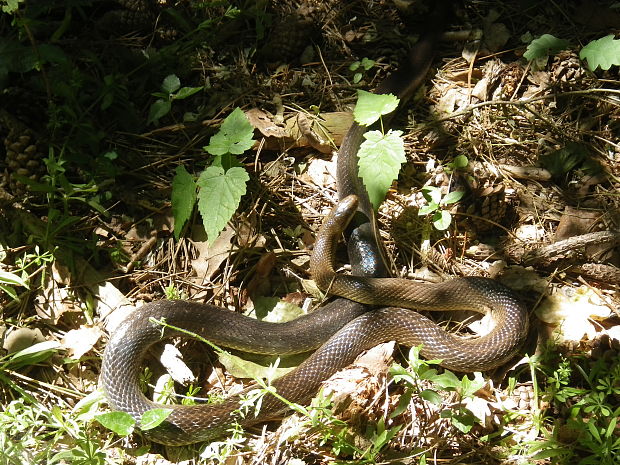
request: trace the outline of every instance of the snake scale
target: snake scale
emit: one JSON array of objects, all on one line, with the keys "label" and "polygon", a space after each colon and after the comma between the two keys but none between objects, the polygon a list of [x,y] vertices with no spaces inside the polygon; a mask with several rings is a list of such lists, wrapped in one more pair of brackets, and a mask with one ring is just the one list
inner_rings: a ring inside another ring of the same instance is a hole
[{"label": "snake scale", "polygon": [[[318,234],[311,261],[311,274],[320,287],[334,294],[343,296],[313,312],[288,323],[266,323],[214,305],[175,300],[153,302],[136,309],[111,335],[104,352],[100,380],[111,407],[128,413],[138,421],[144,412],[154,408],[171,408],[172,412],[164,423],[144,434],[155,442],[176,445],[212,440],[225,434],[235,422],[245,426],[280,417],[289,408],[275,396],[265,395],[258,415],[240,412],[241,395],[249,393],[252,387],[217,404],[186,406],[156,404],[145,397],[139,386],[140,365],[148,349],[163,338],[186,336],[183,332],[163,327],[153,320],[165,320],[167,324],[197,333],[214,344],[255,353],[286,354],[316,350],[299,367],[274,382],[277,393],[292,402],[306,404],[317,392],[322,381],[352,362],[360,352],[382,342],[393,340],[406,345],[423,345],[422,353],[425,357],[443,360],[442,365],[458,371],[486,370],[502,364],[516,353],[528,332],[527,310],[509,289],[490,279],[473,277],[456,279],[438,284],[422,284],[400,279],[375,277],[386,274],[376,233],[372,208],[357,176],[357,153],[363,129],[354,125],[348,133],[339,152],[338,179],[340,201],[325,220]],[[492,315],[497,324],[487,336],[467,340],[451,335],[424,316],[412,310],[403,307],[424,310],[471,310]],[[423,38],[413,50],[407,67],[384,80],[377,92],[392,92],[405,99],[423,79],[430,65],[437,33],[433,32]],[[359,219],[349,240],[359,246],[352,251],[352,268],[359,276],[340,275],[334,272],[334,252],[337,240],[357,210]],[[377,305],[383,308],[371,308],[367,305]]]}]

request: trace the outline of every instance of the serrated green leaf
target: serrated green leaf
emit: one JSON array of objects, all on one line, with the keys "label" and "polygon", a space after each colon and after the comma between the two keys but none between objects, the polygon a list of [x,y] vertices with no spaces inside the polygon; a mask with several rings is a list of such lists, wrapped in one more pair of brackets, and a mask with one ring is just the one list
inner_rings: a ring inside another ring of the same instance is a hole
[{"label": "serrated green leaf", "polygon": [[397,108],[399,100],[397,97],[391,94],[375,94],[361,90],[357,90],[358,99],[353,113],[355,121],[364,126],[369,126],[378,120],[383,115],[389,114]]},{"label": "serrated green leaf", "polygon": [[201,86],[199,87],[183,87],[176,93],[175,93],[173,98],[176,100],[180,100],[184,99],[201,91],[204,88]]},{"label": "serrated green leaf", "polygon": [[548,34],[545,34],[540,37],[532,41],[528,46],[526,51],[523,56],[529,61],[548,56],[566,48],[569,43],[567,40],[559,39],[552,35]]},{"label": "serrated green leaf", "polygon": [[172,192],[171,196],[172,210],[174,221],[174,237],[178,240],[183,227],[190,217],[194,208],[197,196],[196,189],[196,184],[193,178],[187,171],[183,165],[178,165],[175,171],[175,175],[172,182]]},{"label": "serrated green leaf", "polygon": [[368,192],[372,204],[376,210],[384,198],[393,181],[397,178],[401,164],[406,161],[403,141],[401,137],[402,131],[391,131],[384,135],[379,131],[370,131],[364,134],[366,140],[362,143],[358,152],[359,162],[359,173]]},{"label": "serrated green leaf", "polygon": [[212,166],[201,173],[197,183],[200,188],[198,195],[198,207],[202,217],[209,245],[213,244],[238,207],[241,199],[246,191],[246,183],[250,179],[244,168],[234,167],[225,172],[223,168]]},{"label": "serrated green leaf", "polygon": [[162,91],[167,94],[171,94],[180,88],[180,80],[176,75],[172,74],[166,77],[163,82],[161,87]]},{"label": "serrated green leaf", "polygon": [[203,148],[209,153],[213,155],[223,155],[227,153],[236,154],[241,154],[252,147],[254,143],[253,135],[254,129],[243,112],[240,108],[236,108],[223,122],[218,133],[211,137],[209,145]]},{"label": "serrated green leaf", "polygon": [[95,416],[95,420],[108,429],[120,436],[126,436],[133,432],[136,422],[127,412],[109,412]]},{"label": "serrated green leaf", "polygon": [[157,123],[159,119],[169,113],[171,109],[171,102],[168,100],[159,99],[151,105],[149,112],[149,116],[147,122],[149,124]]},{"label": "serrated green leaf", "polygon": [[616,40],[614,39],[614,35],[609,35],[589,43],[579,52],[580,59],[587,61],[588,67],[592,72],[599,67],[603,70],[607,70],[613,65],[620,65],[620,39]]},{"label": "serrated green leaf", "polygon": [[140,423],[140,429],[146,431],[154,428],[160,425],[171,414],[173,410],[169,408],[156,408],[144,412],[141,418]]},{"label": "serrated green leaf", "polygon": [[459,201],[464,196],[465,192],[463,191],[452,191],[445,195],[447,196],[442,198],[441,203],[443,205],[447,205],[455,203]]},{"label": "serrated green leaf", "polygon": [[433,216],[433,224],[436,229],[442,231],[446,229],[450,226],[452,220],[452,216],[447,210],[441,210],[436,212]]}]

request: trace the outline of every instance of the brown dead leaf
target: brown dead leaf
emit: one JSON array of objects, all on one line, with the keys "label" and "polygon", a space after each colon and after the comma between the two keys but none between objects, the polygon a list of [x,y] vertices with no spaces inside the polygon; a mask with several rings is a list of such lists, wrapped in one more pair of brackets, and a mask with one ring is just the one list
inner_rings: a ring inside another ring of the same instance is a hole
[{"label": "brown dead leaf", "polygon": [[235,230],[228,225],[210,247],[204,235],[204,231],[199,228],[195,228],[192,232],[192,243],[198,252],[198,257],[192,261],[192,267],[200,283],[201,284],[210,282],[213,277],[221,265],[230,255],[233,248],[232,241],[235,235]]},{"label": "brown dead leaf", "polygon": [[392,355],[395,345],[393,341],[376,346],[362,355],[349,367],[337,373],[324,383],[324,392],[326,396],[331,394],[335,412],[343,419],[356,419],[365,412],[367,408],[374,400],[377,393],[381,390],[392,361]]}]

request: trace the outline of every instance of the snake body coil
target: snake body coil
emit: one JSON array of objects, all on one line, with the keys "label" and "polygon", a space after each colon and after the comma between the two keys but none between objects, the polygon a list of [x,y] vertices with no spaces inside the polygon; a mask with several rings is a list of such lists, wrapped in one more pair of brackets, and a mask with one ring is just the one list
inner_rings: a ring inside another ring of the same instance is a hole
[{"label": "snake body coil", "polygon": [[[141,307],[116,329],[106,347],[101,374],[102,384],[112,407],[129,413],[138,420],[146,410],[164,406],[148,401],[139,389],[138,376],[140,364],[149,347],[162,339],[162,327],[152,320],[164,319],[168,324],[196,332],[214,343],[251,352],[270,353],[291,353],[309,350],[328,340],[295,370],[276,381],[274,386],[280,395],[292,402],[305,403],[314,395],[322,381],[352,362],[360,352],[382,342],[393,340],[406,345],[423,345],[422,354],[427,357],[442,360],[442,365],[460,371],[486,370],[501,364],[516,353],[527,332],[527,311],[510,290],[492,280],[483,278],[460,278],[438,284],[423,284],[402,280],[344,276],[335,274],[333,268],[333,251],[338,233],[342,230],[357,207],[357,199],[353,196],[343,199],[326,219],[319,234],[311,265],[314,276],[321,285],[347,297],[358,298],[366,303],[375,303],[375,295],[393,305],[404,305],[431,310],[465,309],[494,314],[496,328],[487,335],[476,339],[466,340],[452,336],[420,313],[400,308],[381,308],[364,313],[364,306],[342,299],[300,319],[280,324],[261,322],[218,307],[183,301],[158,301]],[[280,416],[287,406],[273,396],[264,397],[259,415],[239,413],[241,395],[236,395],[217,405],[165,406],[174,410],[164,424],[147,434],[153,441],[177,445],[209,440],[221,435],[235,422],[248,425]],[[166,328],[164,337],[182,336],[182,333]]]},{"label": "snake body coil", "polygon": [[[172,408],[172,413],[163,424],[144,433],[155,442],[178,445],[210,440],[222,435],[236,422],[245,426],[279,417],[288,407],[274,396],[265,395],[258,416],[251,412],[246,415],[239,411],[241,399],[251,388],[216,405],[160,405],[148,400],[138,387],[140,366],[148,349],[163,338],[185,336],[182,332],[163,327],[153,320],[165,320],[167,324],[197,333],[215,344],[256,353],[281,354],[295,353],[318,349],[296,369],[273,383],[277,393],[291,402],[306,403],[315,395],[322,381],[352,362],[360,352],[382,342],[393,340],[406,345],[423,345],[423,356],[442,360],[444,366],[461,371],[485,370],[500,365],[516,353],[527,332],[527,311],[510,290],[491,280],[483,278],[460,278],[439,284],[423,284],[389,278],[338,275],[334,271],[334,248],[338,237],[361,202],[359,210],[366,219],[358,227],[358,236],[353,242],[359,243],[361,252],[352,261],[353,268],[361,274],[380,276],[385,269],[377,241],[373,210],[357,175],[357,153],[363,130],[355,124],[347,135],[339,153],[338,172],[340,203],[326,219],[318,235],[311,263],[311,272],[320,287],[335,294],[361,302],[338,299],[297,320],[280,324],[261,322],[219,307],[184,301],[159,301],[144,305],[133,313],[113,332],[104,352],[100,380],[111,407],[129,413],[138,421],[144,412],[154,408]],[[424,310],[472,310],[491,314],[496,322],[495,330],[483,337],[465,340],[449,334],[423,315],[411,310],[390,307],[370,310],[365,304],[411,307]],[[425,75],[432,57],[432,47],[439,28],[431,28],[432,33],[421,41],[412,54],[408,69],[389,78],[380,86],[379,92],[392,92],[405,99]]]}]

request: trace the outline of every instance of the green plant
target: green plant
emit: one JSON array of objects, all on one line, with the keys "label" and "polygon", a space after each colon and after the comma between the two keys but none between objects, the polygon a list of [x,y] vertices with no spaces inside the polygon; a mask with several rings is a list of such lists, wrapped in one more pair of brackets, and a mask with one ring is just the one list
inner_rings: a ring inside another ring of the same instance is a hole
[{"label": "green plant", "polygon": [[254,129],[243,112],[237,107],[223,122],[219,131],[210,140],[210,144],[203,149],[214,157],[212,163],[201,173],[196,182],[182,165],[178,166],[172,184],[172,205],[175,222],[174,233],[176,238],[180,237],[182,229],[190,217],[197,201],[209,243],[213,243],[237,209],[242,197],[245,193],[249,175],[236,156],[242,154],[254,145],[253,134]]},{"label": "green plant", "polygon": [[27,289],[31,289],[35,277],[40,275],[39,283],[44,283],[46,279],[46,272],[48,265],[54,261],[54,256],[52,251],[45,251],[41,252],[39,245],[33,246],[34,252],[25,252],[23,256],[15,260],[15,264],[17,268],[14,273],[0,271],[0,290],[5,291],[13,300],[19,300],[19,295],[17,291],[13,286],[23,287]]},{"label": "green plant", "polygon": [[[599,67],[603,70],[608,70],[612,65],[620,66],[620,40],[615,39],[614,35],[610,35],[590,42],[582,48],[579,54],[580,59],[586,60],[588,67],[591,71],[595,71]],[[549,34],[545,34],[538,38],[531,40],[523,57],[534,64],[535,69],[541,69],[546,65],[548,57],[568,47],[569,43],[567,40],[557,38]]]},{"label": "green plant", "polygon": [[428,204],[420,208],[418,213],[420,216],[429,215],[433,225],[438,230],[445,230],[450,226],[452,219],[452,215],[444,208],[457,202],[463,197],[465,191],[453,191],[448,193],[444,196],[439,188],[434,186],[424,186],[421,191]]},{"label": "green plant", "polygon": [[[444,399],[439,391],[456,392],[461,400],[472,397],[485,384],[481,373],[475,372],[473,381],[467,374],[460,379],[449,370],[445,370],[440,375],[434,367],[440,360],[425,360],[420,358],[420,347],[412,347],[409,354],[408,361],[409,366],[407,370],[399,364],[395,364],[390,371],[396,382],[404,382],[406,386],[406,391],[403,395],[398,409],[391,415],[396,416],[402,412],[413,395],[417,395],[421,398],[436,405],[444,404]],[[453,425],[462,432],[469,432],[478,421],[476,417],[464,406],[460,403],[456,403],[449,408],[445,408],[441,413],[441,418],[448,418]],[[429,382],[437,388],[422,387],[423,382]]]},{"label": "green plant", "polygon": [[397,177],[402,164],[406,161],[402,137],[402,131],[390,129],[387,133],[383,130],[382,116],[390,114],[397,108],[399,99],[392,94],[374,94],[369,92],[357,90],[358,99],[354,112],[354,118],[357,123],[363,126],[368,127],[379,121],[381,125],[381,130],[371,130],[364,133],[365,140],[360,146],[358,153],[359,174],[363,181],[373,206],[377,209],[394,181]]},{"label": "green plant", "polygon": [[353,76],[353,83],[356,84],[362,80],[364,73],[368,72],[371,68],[375,66],[375,61],[365,57],[360,61],[355,61],[349,66],[349,70],[354,73]]},{"label": "green plant", "polygon": [[158,124],[160,118],[168,114],[171,110],[173,101],[185,99],[199,92],[203,89],[203,86],[195,87],[182,87],[179,79],[176,75],[171,74],[164,79],[161,86],[161,92],[156,92],[151,95],[159,98],[151,105],[147,122],[147,124]]},{"label": "green plant", "polygon": [[620,414],[617,399],[620,394],[620,356],[592,361],[582,356],[571,356],[560,355],[542,360],[532,360],[533,373],[538,372],[543,374],[544,382],[541,393],[544,400],[551,404],[549,408],[561,413],[544,418],[540,425],[544,438],[530,444],[527,453],[534,459],[553,458],[557,464],[601,464],[610,465],[617,464],[617,458],[620,451],[620,437],[617,426],[617,419]]}]

